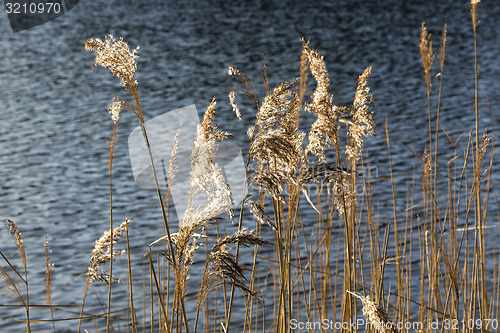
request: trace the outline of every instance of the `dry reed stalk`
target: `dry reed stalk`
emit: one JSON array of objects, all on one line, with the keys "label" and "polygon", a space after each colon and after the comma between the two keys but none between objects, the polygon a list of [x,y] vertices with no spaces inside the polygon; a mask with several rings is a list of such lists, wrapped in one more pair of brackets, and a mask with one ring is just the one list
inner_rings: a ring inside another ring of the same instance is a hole
[{"label": "dry reed stalk", "polygon": [[[258,111],[260,107],[259,101],[253,83],[247,79],[243,72],[240,71],[231,65],[228,69],[228,75],[235,76],[239,82],[243,84],[243,88],[234,88],[230,91],[237,91],[241,92],[251,99],[255,104]],[[225,322],[222,329],[228,331],[231,319],[235,288],[234,284],[231,288],[229,303],[226,302],[225,313]],[[242,230],[244,208],[246,200],[242,200],[238,223],[238,231]],[[265,60],[264,62],[263,77],[267,95],[270,95],[270,92],[265,64]],[[251,141],[253,143],[255,131],[258,125],[256,124],[248,129],[247,134]],[[246,164],[245,171],[245,180],[247,177],[251,158],[249,153]],[[239,244],[236,245],[235,261],[237,264],[239,253]],[[262,169],[261,161],[258,161],[258,169]],[[245,185],[244,194],[247,190],[247,184],[245,181]],[[254,256],[254,263],[257,253],[255,251]],[[265,198],[261,195],[261,201]],[[224,296],[226,295],[224,288]]]},{"label": "dry reed stalk", "polygon": [[[473,289],[480,283],[479,291],[481,298],[479,301],[480,315],[483,319],[487,316],[488,292],[487,283],[485,273],[485,248],[484,250],[485,236],[483,228],[484,220],[482,214],[482,205],[480,183],[476,169],[480,168],[482,156],[481,145],[479,141],[479,96],[478,92],[479,80],[479,68],[477,46],[477,26],[479,22],[477,14],[477,6],[480,0],[471,0],[470,5],[470,9],[473,28],[474,53],[475,93],[474,103],[475,109],[475,160],[474,181],[477,185],[477,189],[475,195],[475,223],[476,227],[475,236],[475,251],[479,250],[479,256],[475,256],[473,265],[474,271],[474,277],[476,284],[473,285]],[[474,320],[475,311],[471,316]],[[477,249],[478,241],[479,243],[479,249]],[[476,267],[480,264],[480,269]],[[476,302],[470,302],[471,305]],[[478,234],[478,228],[480,231]]]},{"label": "dry reed stalk", "polygon": [[[137,322],[137,318],[135,310],[134,301],[133,285],[132,270],[131,263],[130,248],[129,235],[128,224],[126,224],[125,229],[126,242],[127,262],[128,285],[128,300],[130,300],[130,312],[132,322],[131,327],[132,325],[132,332],[134,333],[138,331]],[[127,324],[128,326],[128,319]]]},{"label": "dry reed stalk", "polygon": [[[144,118],[141,104],[139,99],[138,84],[136,79],[137,63],[139,46],[132,51],[122,37],[117,42],[112,35],[107,35],[104,41],[96,38],[84,42],[85,49],[92,51],[96,53],[95,61],[92,67],[97,66],[101,66],[110,69],[113,75],[117,76],[120,80],[126,91],[128,91],[134,103],[130,105],[119,98],[115,98],[113,103],[109,110],[112,114],[113,120],[117,120],[118,112],[118,107],[127,109],[135,114],[140,122],[148,150],[156,188],[158,197],[160,204],[165,229],[169,242],[170,251],[173,252],[172,243],[168,223],[168,219],[158,182],[150,144],[144,123]],[[174,259],[174,266],[176,264]]]},{"label": "dry reed stalk", "polygon": [[[431,68],[435,54],[432,47],[431,34],[429,34],[425,26],[425,22],[422,22],[421,29],[421,33],[419,47],[422,62],[424,71],[424,76],[426,87],[427,104],[428,112],[428,118],[429,152],[429,157],[432,163],[433,154],[432,153],[433,146],[432,145],[432,131],[431,108],[430,104],[431,82],[431,76],[430,74]],[[433,215],[435,210],[433,204],[431,207],[431,214]],[[431,172],[430,177],[431,181],[433,177]]]},{"label": "dry reed stalk", "polygon": [[51,271],[54,265],[54,264],[50,262],[50,256],[51,250],[49,250],[48,245],[47,238],[47,234],[45,234],[45,239],[44,244],[46,264],[45,279],[45,287],[44,289],[49,307],[51,315],[53,330],[54,333],[55,331],[55,325],[53,313],[52,300],[52,271]]},{"label": "dry reed stalk", "polygon": [[[390,139],[388,127],[388,120],[386,116],[385,126],[386,142],[387,143],[388,159],[391,181],[392,196],[393,206],[393,213],[394,233],[395,253],[396,257],[401,257],[399,238],[398,223],[396,203],[396,192],[394,178],[391,153],[390,146]],[[401,266],[398,260],[396,264],[397,284],[397,289],[398,295],[402,295],[402,277]],[[400,299],[398,299],[398,304],[395,305],[397,309],[399,304]]]},{"label": "dry reed stalk", "polygon": [[[26,312],[27,328],[27,332],[30,333],[31,331],[30,318],[30,313],[29,309],[30,305],[29,300],[29,290],[28,275],[26,255],[23,242],[20,231],[14,221],[8,218],[5,218],[5,222],[9,228],[9,231],[17,248],[21,258],[24,272],[24,278],[21,278],[24,283],[25,287],[25,299],[22,295],[17,285],[9,276],[3,268],[1,269],[1,273],[5,280],[9,286],[8,288],[16,294],[21,301],[24,307]],[[19,277],[22,277],[7,260],[2,253],[2,256]]]},{"label": "dry reed stalk", "polygon": [[[435,136],[434,159],[434,168],[436,171],[434,174],[434,184],[433,184],[436,200],[439,201],[438,189],[437,178],[437,171],[438,149],[440,118],[442,92],[444,72],[444,62],[446,55],[445,48],[446,50],[447,25],[447,23],[445,23],[442,34],[440,53],[438,56],[440,67],[439,77],[440,79],[438,96],[438,100],[436,118]],[[437,204],[439,207],[439,202]]]},{"label": "dry reed stalk", "polygon": [[[0,268],[0,273],[2,276],[3,282],[5,285],[5,289],[19,299],[20,303],[24,305],[25,307],[25,301],[20,290],[19,286],[15,281],[1,265]],[[0,250],[0,254],[2,257],[16,274],[20,277],[23,282],[24,282],[24,278],[22,278],[19,274],[6,258]]]},{"label": "dry reed stalk", "polygon": [[[112,132],[111,137],[109,141],[108,153],[107,153],[109,189],[109,207],[110,229],[110,250],[109,248],[110,253],[114,253],[113,245],[114,245],[113,233],[114,229],[113,224],[113,203],[112,180],[112,172],[113,162],[116,150],[117,136],[117,122],[119,118],[119,113],[122,103],[114,101],[111,107],[111,111],[113,120]],[[111,324],[111,305],[112,287],[112,283],[108,283],[108,295],[107,300],[108,310],[106,331],[109,333],[110,328]],[[113,271],[113,260],[109,260],[109,276],[112,277]]]}]

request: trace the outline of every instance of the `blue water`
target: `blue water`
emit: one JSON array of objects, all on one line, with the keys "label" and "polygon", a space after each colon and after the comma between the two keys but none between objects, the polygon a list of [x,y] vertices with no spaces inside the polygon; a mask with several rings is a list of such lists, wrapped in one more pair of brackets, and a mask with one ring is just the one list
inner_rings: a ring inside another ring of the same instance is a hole
[{"label": "blue water", "polygon": [[[474,70],[472,26],[466,1],[336,1],[312,4],[298,1],[279,2],[263,1],[241,4],[218,1],[154,1],[146,3],[128,1],[80,2],[73,10],[53,21],[26,31],[12,33],[6,15],[0,14],[0,49],[2,53],[0,71],[0,217],[11,217],[20,227],[28,256],[32,303],[43,303],[44,254],[43,241],[46,233],[53,253],[53,304],[75,304],[81,301],[86,269],[95,242],[109,226],[108,208],[107,145],[112,123],[106,110],[113,96],[124,96],[118,81],[102,68],[90,70],[94,55],[83,49],[82,41],[111,33],[128,41],[132,47],[141,45],[137,76],[146,119],[195,103],[200,115],[214,96],[219,100],[217,112],[220,127],[233,133],[232,142],[247,150],[246,129],[253,121],[254,109],[240,97],[238,101],[243,114],[243,121],[237,121],[226,101],[228,89],[235,83],[225,72],[231,63],[259,83],[264,53],[271,85],[299,76],[300,37],[310,38],[312,47],[324,54],[337,104],[352,101],[358,76],[369,64],[374,68],[369,82],[376,105],[377,134],[365,144],[380,178],[388,175],[384,122],[388,117],[391,136],[391,150],[395,174],[411,174],[416,164],[409,143],[420,156],[427,141],[427,107],[418,44],[421,21],[425,20],[437,50],[444,21],[449,23],[441,124],[453,139],[474,127]],[[148,244],[161,234],[162,227],[158,201],[153,191],[135,186],[127,149],[127,136],[139,124],[131,114],[124,114],[118,124],[119,140],[113,169],[114,213],[118,223],[126,216],[133,220],[131,245],[138,281],[142,281],[142,257]],[[491,105],[494,125],[500,122],[500,85],[500,2],[485,1],[479,5],[478,47],[480,67],[480,106],[481,128],[492,127],[486,94]],[[24,330],[23,312],[20,308],[0,307],[0,332]],[[10,258],[16,258],[16,250],[5,227],[0,234],[0,251]],[[105,287],[93,287],[85,310],[96,313],[102,311],[95,296],[105,291]],[[397,187],[399,208],[404,209],[405,177]],[[57,332],[75,331],[75,322],[57,322]],[[378,190],[381,202],[389,202],[391,195],[387,183]],[[55,312],[56,318],[78,317],[78,313],[67,308]],[[124,288],[117,287],[116,305],[124,307]],[[51,330],[49,323],[33,323],[33,332]],[[33,319],[48,318],[47,310],[33,310]],[[447,138],[441,137],[443,157],[449,155]],[[15,300],[2,293],[0,304],[14,304]],[[256,83],[258,94],[264,95],[264,85]],[[117,268],[115,273],[125,279],[125,270]],[[498,187],[498,173],[493,174],[493,186]],[[438,80],[434,80],[433,95],[437,94]],[[431,76],[439,72],[436,60]],[[462,138],[459,146],[462,150],[467,140]],[[193,272],[190,279],[196,282],[199,277]],[[252,229],[253,219],[244,222]]]}]

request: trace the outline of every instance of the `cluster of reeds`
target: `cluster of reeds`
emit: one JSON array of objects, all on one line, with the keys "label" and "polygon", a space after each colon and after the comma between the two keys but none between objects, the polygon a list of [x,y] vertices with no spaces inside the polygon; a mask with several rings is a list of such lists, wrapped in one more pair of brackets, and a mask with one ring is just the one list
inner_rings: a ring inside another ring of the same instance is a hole
[{"label": "cluster of reeds", "polygon": [[[250,210],[257,219],[271,225],[275,235],[275,248],[277,267],[277,298],[274,309],[276,316],[273,325],[280,332],[289,331],[289,322],[300,312],[300,294],[307,295],[317,288],[305,284],[303,275],[307,273],[312,284],[316,278],[311,266],[315,260],[316,253],[308,252],[306,263],[300,261],[299,251],[309,250],[308,238],[301,219],[301,197],[317,212],[318,221],[325,227],[325,235],[316,249],[324,254],[323,269],[330,270],[330,243],[333,219],[341,219],[345,227],[345,237],[352,240],[346,243],[344,269],[346,273],[343,288],[351,290],[354,286],[352,280],[355,268],[353,243],[356,225],[356,199],[355,190],[357,174],[357,163],[362,151],[363,136],[373,134],[374,124],[373,115],[369,108],[373,105],[367,81],[371,71],[370,66],[360,75],[353,103],[347,106],[334,105],[333,97],[329,90],[330,83],[323,56],[311,48],[309,42],[303,41],[300,77],[292,82],[285,82],[271,90],[268,86],[265,68],[263,73],[267,94],[261,104],[252,85],[243,72],[231,66],[227,72],[236,77],[241,85],[232,90],[241,92],[253,99],[257,107],[256,122],[249,130],[250,145],[248,158],[255,161],[257,166],[249,178],[250,190],[256,189],[256,200],[249,202]],[[311,113],[317,118],[307,133],[299,130],[300,114],[303,109]],[[345,319],[352,317],[352,307],[346,293],[343,303],[342,315]],[[312,74],[316,84],[311,96],[307,97],[307,72]],[[320,189],[317,198],[311,199],[307,189],[309,183],[317,183]],[[307,300],[305,307],[306,318],[311,319],[314,312],[314,304]],[[319,297],[316,293],[315,300],[322,303],[322,315],[326,315],[328,297]],[[245,325],[251,329],[251,322],[247,318],[253,318],[255,314],[250,306],[245,314]],[[320,291],[326,296],[330,287],[329,279],[325,279]],[[272,210],[272,216],[267,215],[264,208],[268,203]],[[305,249],[298,247],[303,241],[307,245]],[[240,229],[245,202],[240,214]],[[348,143],[343,148],[341,143],[346,139]],[[235,100],[230,94],[230,100],[233,105]],[[340,124],[345,124],[346,128],[342,129]]]},{"label": "cluster of reeds", "polygon": [[[387,165],[390,175],[384,179],[372,179],[369,155],[362,150],[364,137],[374,134],[373,100],[367,83],[373,67],[368,67],[360,74],[351,104],[336,106],[324,57],[303,39],[299,78],[270,87],[265,65],[262,70],[266,95],[261,98],[252,82],[240,69],[230,66],[227,73],[239,82],[229,93],[229,103],[238,118],[243,118],[235,97],[240,93],[252,100],[256,108],[255,123],[246,131],[250,141],[246,166],[247,194],[234,218],[231,190],[216,159],[218,147],[230,134],[219,129],[215,120],[216,100],[210,102],[198,127],[191,157],[190,197],[187,210],[173,231],[168,210],[176,172],[175,161],[179,131],[176,136],[167,174],[168,188],[160,189],[139,95],[139,85],[136,79],[138,48],[131,50],[126,42],[109,37],[85,41],[85,48],[96,53],[94,65],[108,68],[118,77],[127,93],[125,98],[115,97],[109,109],[113,124],[108,156],[110,210],[110,228],[97,240],[91,256],[78,321],[78,332],[88,322],[106,318],[106,332],[113,330],[116,313],[126,313],[127,332],[141,331],[137,309],[143,309],[142,331],[176,332],[291,331],[291,322],[324,323],[324,319],[341,324],[328,327],[317,325],[305,326],[311,331],[349,331],[353,326],[344,326],[361,317],[355,300],[360,299],[364,316],[373,329],[381,332],[412,331],[426,332],[435,331],[466,332],[478,329],[484,332],[495,332],[500,309],[500,263],[498,254],[487,247],[488,210],[494,150],[493,131],[480,136],[476,34],[478,1],[471,1],[475,51],[475,129],[453,140],[440,122],[441,94],[443,85],[446,42],[446,24],[443,29],[439,58],[439,87],[436,112],[431,104],[434,51],[430,34],[422,22],[420,44],[428,109],[428,142],[422,154],[414,152],[420,173],[407,178],[406,210],[398,210],[396,202],[397,176],[393,174],[389,125],[386,119]],[[116,147],[117,127],[122,110],[131,111],[139,121],[148,150],[163,222],[164,236],[152,241],[145,254],[149,279],[145,277],[141,306],[134,291],[129,238],[130,219],[115,228],[113,222],[112,166]],[[31,329],[27,263],[20,232],[13,220],[5,219],[22,259],[22,273],[0,252],[8,268],[0,268],[5,284],[19,299],[26,312],[27,332]],[[113,309],[113,284],[119,280],[113,276],[113,258],[127,253],[127,308]],[[108,284],[107,311],[97,314],[83,312],[88,288],[94,280]],[[53,330],[57,322],[52,311],[50,251],[45,241],[46,267],[46,292]],[[375,182],[390,183],[392,207],[377,203]],[[447,137],[453,147],[449,160],[439,162],[440,140]],[[307,131],[300,129],[304,111],[313,116],[315,120]],[[196,256],[204,257],[203,271],[191,271]],[[463,154],[457,153],[458,141],[464,137],[469,138]],[[197,291],[195,307],[187,297],[187,288]],[[197,286],[189,281],[189,274],[198,274],[201,283]],[[117,251],[118,241],[125,234],[126,250]],[[252,215],[256,218],[255,231],[246,229]],[[245,305],[243,313],[234,314],[235,302]],[[241,253],[251,257],[251,264],[241,265]],[[270,247],[272,242],[275,251],[260,252],[260,246]],[[386,221],[381,220],[379,211],[386,211]],[[317,192],[310,192],[311,184],[316,186]],[[387,271],[396,279],[388,281]],[[100,267],[108,262],[109,270]],[[238,220],[233,227],[228,221]],[[364,193],[357,193],[360,184]]]}]

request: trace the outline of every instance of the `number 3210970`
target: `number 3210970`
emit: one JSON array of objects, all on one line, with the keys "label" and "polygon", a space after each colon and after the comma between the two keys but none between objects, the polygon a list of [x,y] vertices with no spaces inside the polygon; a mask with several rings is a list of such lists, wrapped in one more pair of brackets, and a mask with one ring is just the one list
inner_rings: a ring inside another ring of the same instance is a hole
[{"label": "number 3210970", "polygon": [[61,4],[56,2],[29,3],[29,4],[25,3],[9,2],[5,2],[6,14],[42,14],[57,13],[61,12]]}]

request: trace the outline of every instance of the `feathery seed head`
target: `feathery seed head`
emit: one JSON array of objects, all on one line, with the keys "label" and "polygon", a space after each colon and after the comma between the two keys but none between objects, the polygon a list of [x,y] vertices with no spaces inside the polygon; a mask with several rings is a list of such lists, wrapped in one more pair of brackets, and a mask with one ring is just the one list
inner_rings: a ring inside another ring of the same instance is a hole
[{"label": "feathery seed head", "polygon": [[287,111],[290,105],[292,96],[291,88],[293,87],[296,81],[290,83],[286,82],[281,84],[273,90],[272,94],[266,96],[263,103],[259,109],[257,115],[257,124],[259,127],[259,131],[262,131],[264,129],[271,129],[279,124],[280,119]]},{"label": "feathery seed head", "polygon": [[[90,265],[87,273],[90,277],[90,282],[97,280],[107,283],[111,283],[118,280],[113,277],[109,275],[109,272],[103,271],[99,271],[99,266],[102,264],[114,259],[114,256],[124,254],[126,250],[120,251],[113,250],[111,254],[111,230],[109,230],[104,232],[102,236],[95,242],[95,246],[92,252],[92,255],[90,259]],[[121,224],[121,225],[113,229],[113,247],[122,236],[128,225],[133,222],[127,219]]]},{"label": "feathery seed head", "polygon": [[241,114],[237,104],[235,102],[235,91],[231,91],[228,95],[229,99],[229,102],[233,109],[238,119],[241,120]]},{"label": "feathery seed head", "polygon": [[116,41],[111,34],[106,37],[104,41],[98,38],[91,39],[84,42],[85,48],[96,53],[95,61],[92,67],[97,66],[101,66],[110,69],[113,75],[117,76],[121,81],[122,85],[129,91],[136,88],[137,82],[135,79],[135,74],[137,70],[137,66],[136,61],[138,57],[139,46],[131,51],[127,42],[123,41],[123,37]]},{"label": "feathery seed head", "polygon": [[117,123],[119,119],[120,115],[120,111],[123,106],[124,106],[124,102],[118,97],[114,97],[113,100],[112,104],[108,107],[108,113],[111,114],[111,117],[114,123]]},{"label": "feathery seed head", "polygon": [[359,159],[359,152],[361,151],[363,142],[363,136],[372,135],[374,131],[375,122],[374,121],[373,113],[369,111],[369,107],[374,105],[367,82],[368,78],[371,73],[372,66],[368,66],[359,78],[353,105],[351,111],[352,123],[348,131],[351,142],[350,146],[346,146],[346,152],[349,157],[355,160]]},{"label": "feathery seed head", "polygon": [[19,248],[23,248],[23,242],[20,231],[16,224],[15,225],[14,221],[8,218],[5,218],[5,221],[8,227],[9,227],[9,231],[12,236],[13,237],[15,242],[18,247]]},{"label": "feathery seed head", "polygon": [[303,46],[303,58],[305,58],[310,70],[316,81],[316,87],[313,93],[311,103],[305,105],[305,110],[317,114],[317,119],[311,127],[308,138],[309,142],[305,150],[307,155],[310,152],[314,153],[322,162],[326,162],[325,150],[331,145],[338,146],[338,119],[347,108],[342,107],[338,107],[333,104],[333,97],[328,91],[330,83],[327,70],[324,61],[324,57],[317,51],[310,48],[309,43],[302,40]]},{"label": "feathery seed head", "polygon": [[419,48],[424,69],[424,76],[426,83],[428,94],[430,91],[431,84],[430,73],[431,67],[433,62],[434,54],[432,47],[431,34],[428,34],[426,27],[424,22],[422,22],[421,30],[421,34]]},{"label": "feathery seed head", "polygon": [[[223,212],[230,211],[233,202],[230,189],[226,181],[222,170],[214,161],[218,142],[224,140],[229,134],[222,131],[216,131],[217,127],[214,123],[215,109],[215,98],[205,112],[203,123],[197,127],[197,135],[191,155],[191,198],[186,212],[179,226],[190,225],[213,219]],[[199,206],[193,205],[193,202],[199,203],[201,198],[202,202]]]},{"label": "feathery seed head", "polygon": [[21,233],[14,221],[8,218],[5,218],[5,221],[8,227],[9,227],[9,231],[12,236],[22,260],[23,266],[26,275],[27,271],[27,267],[26,256],[22,238]]},{"label": "feathery seed head", "polygon": [[229,76],[233,76],[239,74],[239,70],[233,66],[231,64],[228,68],[227,73]]}]

